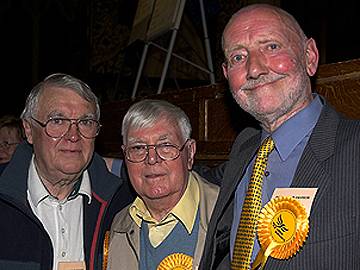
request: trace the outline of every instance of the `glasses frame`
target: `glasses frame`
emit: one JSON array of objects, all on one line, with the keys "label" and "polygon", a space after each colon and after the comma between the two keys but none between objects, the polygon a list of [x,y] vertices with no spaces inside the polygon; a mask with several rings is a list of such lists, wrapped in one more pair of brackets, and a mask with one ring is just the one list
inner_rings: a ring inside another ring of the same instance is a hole
[{"label": "glasses frame", "polygon": [[166,161],[172,161],[177,159],[180,155],[180,154],[183,150],[184,149],[187,142],[191,140],[189,137],[183,144],[180,148],[178,145],[172,144],[166,144],[166,146],[171,146],[175,147],[178,151],[178,154],[174,157],[170,159],[165,159],[159,155],[159,154],[157,151],[157,147],[158,147],[165,144],[157,144],[147,145],[149,144],[144,145],[146,149],[146,154],[143,159],[138,161],[134,161],[130,159],[129,158],[127,154],[128,147],[124,145],[123,146],[123,150],[125,158],[130,162],[135,163],[140,163],[144,161],[148,158],[149,154],[149,149],[152,148],[154,149],[156,154],[161,160]]},{"label": "glasses frame", "polygon": [[[33,120],[43,128],[45,129],[45,131],[46,135],[52,138],[57,139],[64,137],[69,131],[70,130],[72,125],[75,124],[77,129],[77,130],[81,136],[87,139],[92,139],[96,137],[99,133],[100,131],[101,125],[99,121],[94,119],[73,119],[58,117],[49,118],[45,123],[42,122],[32,116],[31,117],[32,121]],[[70,122],[70,124],[67,130],[60,136],[52,136],[48,133],[47,128],[48,123],[54,119],[65,120],[69,120]],[[97,130],[95,134],[96,135],[92,137],[84,136],[84,135],[79,128],[78,124],[79,126],[80,121],[84,121],[82,120],[90,120],[95,121],[98,125]]]},{"label": "glasses frame", "polygon": [[12,146],[20,144],[20,142],[12,142],[2,141],[4,142],[0,142],[0,148],[7,149],[8,149]]}]

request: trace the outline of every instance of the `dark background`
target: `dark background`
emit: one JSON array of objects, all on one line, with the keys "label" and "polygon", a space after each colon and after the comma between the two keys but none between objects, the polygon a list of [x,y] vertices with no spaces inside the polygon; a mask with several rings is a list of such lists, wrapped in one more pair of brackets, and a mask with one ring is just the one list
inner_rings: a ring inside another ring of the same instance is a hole
[{"label": "dark background", "polygon": [[[89,84],[104,103],[108,101],[128,98],[130,95],[143,44],[139,43],[129,47],[127,45],[137,5],[137,0],[2,0],[0,4],[0,26],[1,40],[0,44],[2,95],[0,99],[0,115],[12,113],[19,115],[24,105],[25,99],[32,87],[46,76],[54,72],[65,72],[80,78]],[[207,15],[210,39],[217,81],[223,80],[220,70],[222,55],[220,44],[221,32],[230,15],[241,7],[250,3],[265,2],[276,4],[293,14],[303,28],[306,34],[316,39],[320,53],[320,64],[344,61],[360,57],[359,16],[359,1],[352,0],[334,1],[317,1],[313,0],[297,1],[292,0],[271,1],[204,0]],[[201,36],[201,29],[198,0],[187,0],[185,12]],[[207,82],[190,80],[179,85],[186,87]],[[153,78],[149,78],[141,83],[150,89]],[[165,88],[172,88],[172,81],[166,81]]]}]

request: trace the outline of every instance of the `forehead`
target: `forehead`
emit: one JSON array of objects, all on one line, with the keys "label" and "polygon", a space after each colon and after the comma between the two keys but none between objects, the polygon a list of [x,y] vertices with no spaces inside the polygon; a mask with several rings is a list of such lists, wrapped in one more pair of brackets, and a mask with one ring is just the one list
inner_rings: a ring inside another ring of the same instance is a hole
[{"label": "forehead", "polygon": [[95,106],[86,100],[77,93],[71,89],[51,86],[43,90],[43,91],[40,95],[38,103],[38,114],[46,114],[56,113],[70,114],[69,116],[76,114],[86,114],[95,113]]},{"label": "forehead", "polygon": [[3,126],[5,127],[0,128],[0,137],[11,137],[13,138],[18,137],[18,133],[16,129],[11,127]]},{"label": "forehead", "polygon": [[293,22],[286,16],[272,9],[252,9],[240,12],[233,17],[224,30],[224,51],[232,50],[239,42],[246,46],[247,45],[254,42],[265,42],[269,40],[275,40],[287,42],[293,42],[298,41],[299,35]]},{"label": "forehead", "polygon": [[179,143],[181,138],[181,131],[177,124],[172,121],[165,118],[160,118],[162,119],[156,120],[154,124],[148,127],[144,127],[138,128],[130,127],[128,133],[128,142],[134,141],[141,140],[145,142],[152,142],[160,140],[170,140],[174,142]]}]

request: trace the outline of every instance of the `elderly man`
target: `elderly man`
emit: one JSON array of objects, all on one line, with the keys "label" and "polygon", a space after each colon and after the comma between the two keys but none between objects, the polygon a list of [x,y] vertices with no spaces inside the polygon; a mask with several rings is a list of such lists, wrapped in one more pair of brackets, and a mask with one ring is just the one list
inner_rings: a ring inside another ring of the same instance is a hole
[{"label": "elderly man", "polygon": [[[316,73],[318,62],[318,52],[314,39],[306,37],[296,20],[288,13],[274,6],[259,4],[245,7],[232,16],[223,33],[223,48],[226,60],[223,66],[223,72],[228,81],[233,96],[241,108],[259,120],[262,130],[245,129],[235,141],[223,174],[223,182],[208,231],[201,269],[248,269],[262,265],[262,269],[359,269],[360,259],[359,239],[360,197],[360,125],[359,121],[345,119],[330,106],[324,98],[312,92],[310,77]],[[271,199],[276,188],[278,192],[290,195],[274,201],[260,213],[261,207]],[[305,211],[291,196],[306,200],[308,207]],[[283,216],[292,216],[287,221]]]},{"label": "elderly man", "polygon": [[109,227],[113,214],[130,202],[122,201],[128,198],[126,190],[120,189],[121,181],[107,170],[105,163],[101,157],[94,153],[94,141],[100,130],[99,118],[100,114],[97,98],[86,84],[71,76],[63,74],[53,74],[35,86],[28,97],[22,117],[28,143],[19,145],[10,163],[0,179],[0,238],[2,242],[0,254],[0,269],[40,269],[44,270],[79,269],[102,269],[102,256],[105,230]]},{"label": "elderly man", "polygon": [[126,164],[131,182],[138,195],[134,202],[116,216],[111,227],[109,254],[109,269],[133,269],[152,270],[165,269],[171,265],[180,269],[197,269],[202,254],[207,227],[218,193],[218,187],[209,183],[195,173],[191,171],[196,150],[196,142],[190,138],[191,132],[191,127],[188,117],[181,109],[167,102],[158,100],[143,100],[133,105],[124,117],[122,128],[123,146]]}]

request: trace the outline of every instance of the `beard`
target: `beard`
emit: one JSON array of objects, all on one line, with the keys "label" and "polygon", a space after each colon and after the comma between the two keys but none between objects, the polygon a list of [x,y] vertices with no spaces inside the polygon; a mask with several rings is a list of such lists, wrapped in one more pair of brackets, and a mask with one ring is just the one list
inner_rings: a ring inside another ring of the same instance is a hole
[{"label": "beard", "polygon": [[256,79],[249,80],[236,91],[231,91],[234,98],[241,108],[253,116],[258,121],[266,126],[270,126],[282,117],[287,115],[289,116],[284,118],[284,121],[291,117],[298,109],[298,105],[305,104],[311,97],[310,82],[309,78],[304,72],[300,72],[298,76],[293,79],[293,83],[286,89],[281,90],[273,89],[266,91],[278,91],[278,93],[272,93],[278,105],[268,106],[263,108],[259,105],[262,93],[261,89],[253,89],[265,84],[270,84],[285,78],[287,77],[287,75],[281,74],[271,74],[263,75]]}]

